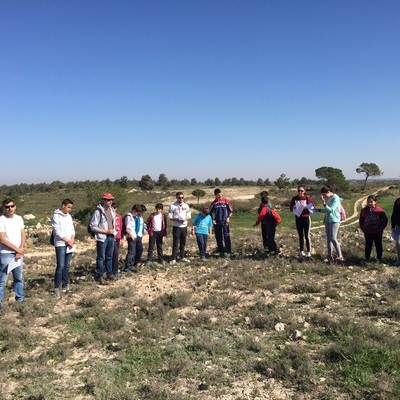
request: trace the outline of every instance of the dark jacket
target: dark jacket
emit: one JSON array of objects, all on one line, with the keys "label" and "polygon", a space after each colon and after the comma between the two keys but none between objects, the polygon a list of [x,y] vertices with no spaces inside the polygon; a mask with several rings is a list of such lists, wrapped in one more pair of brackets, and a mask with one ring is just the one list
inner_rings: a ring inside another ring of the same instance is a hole
[{"label": "dark jacket", "polygon": [[368,206],[365,206],[360,213],[359,221],[360,227],[363,232],[367,234],[382,234],[388,223],[388,219],[384,211],[381,207],[377,206],[372,208]]}]

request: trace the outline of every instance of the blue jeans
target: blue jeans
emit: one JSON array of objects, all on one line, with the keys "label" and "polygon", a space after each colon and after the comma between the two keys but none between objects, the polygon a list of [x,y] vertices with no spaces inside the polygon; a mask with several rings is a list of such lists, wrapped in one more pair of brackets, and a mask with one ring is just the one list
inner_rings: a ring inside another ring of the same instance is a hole
[{"label": "blue jeans", "polygon": [[72,257],[72,253],[66,253],[67,246],[59,246],[55,247],[56,257],[56,264],[57,262],[56,268],[54,280],[55,280],[55,288],[60,288],[60,286],[66,288],[69,282],[69,269]]},{"label": "blue jeans", "polygon": [[[2,303],[4,296],[5,287],[7,283],[8,278],[7,269],[9,262],[15,257],[15,253],[0,253],[0,304]],[[15,300],[21,302],[24,300],[24,291],[22,271],[23,271],[23,262],[21,259],[21,266],[18,267],[12,270],[13,280],[13,288],[15,295]]]},{"label": "blue jeans", "polygon": [[105,267],[107,275],[110,276],[112,275],[113,259],[114,239],[115,241],[114,236],[107,236],[104,242],[97,241],[96,247],[97,251],[96,266],[96,277],[99,278],[103,276],[104,272],[104,267]]},{"label": "blue jeans", "polygon": [[202,234],[196,233],[196,237],[199,250],[199,254],[201,258],[205,258],[206,257],[207,243],[208,239],[208,235],[206,234]]}]

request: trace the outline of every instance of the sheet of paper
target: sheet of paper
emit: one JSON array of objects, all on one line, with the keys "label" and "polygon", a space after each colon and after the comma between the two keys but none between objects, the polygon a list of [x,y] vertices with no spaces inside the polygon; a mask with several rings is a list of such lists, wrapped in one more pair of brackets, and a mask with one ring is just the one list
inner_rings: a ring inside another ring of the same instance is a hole
[{"label": "sheet of paper", "polygon": [[22,265],[22,257],[18,259],[14,258],[13,258],[8,265],[7,272],[8,273],[9,273],[14,269]]},{"label": "sheet of paper", "polygon": [[294,208],[293,207],[293,212],[297,217],[301,217],[300,216],[302,213],[304,209],[304,207],[301,203],[301,202],[297,201],[299,202],[296,202]]},{"label": "sheet of paper", "polygon": [[317,210],[314,206],[313,204],[307,204],[307,206],[306,206],[308,210],[314,214],[317,214]]},{"label": "sheet of paper", "polygon": [[76,251],[76,245],[71,246],[73,247],[69,246],[67,246],[66,253],[69,254],[67,253],[72,253]]}]

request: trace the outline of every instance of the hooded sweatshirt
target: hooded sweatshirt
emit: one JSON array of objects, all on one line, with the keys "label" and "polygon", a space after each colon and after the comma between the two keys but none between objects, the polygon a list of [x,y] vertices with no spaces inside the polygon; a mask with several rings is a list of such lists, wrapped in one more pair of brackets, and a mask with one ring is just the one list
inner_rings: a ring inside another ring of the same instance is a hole
[{"label": "hooded sweatshirt", "polygon": [[69,213],[65,214],[59,209],[55,209],[53,213],[51,220],[51,224],[55,235],[54,240],[55,247],[66,246],[66,244],[63,239],[64,238],[70,239],[75,236],[75,231],[71,215]]}]

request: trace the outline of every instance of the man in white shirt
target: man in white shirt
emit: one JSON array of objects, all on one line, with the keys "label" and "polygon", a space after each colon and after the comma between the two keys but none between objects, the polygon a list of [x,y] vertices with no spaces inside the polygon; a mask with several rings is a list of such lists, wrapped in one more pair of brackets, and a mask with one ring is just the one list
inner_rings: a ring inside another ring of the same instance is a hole
[{"label": "man in white shirt", "polygon": [[16,301],[20,302],[24,301],[23,268],[23,255],[26,239],[24,227],[24,223],[22,217],[16,214],[16,205],[13,199],[7,198],[2,203],[3,214],[0,218],[0,306],[1,308],[9,272],[12,272],[13,278],[13,287]]},{"label": "man in white shirt", "polygon": [[180,261],[189,263],[190,262],[185,256],[185,249],[187,234],[187,227],[188,221],[191,217],[191,213],[190,208],[188,204],[184,203],[184,196],[182,192],[176,192],[176,200],[169,208],[168,216],[169,220],[173,221],[173,242],[172,259],[170,264],[174,265],[176,262],[178,251],[178,244],[179,248]]}]

